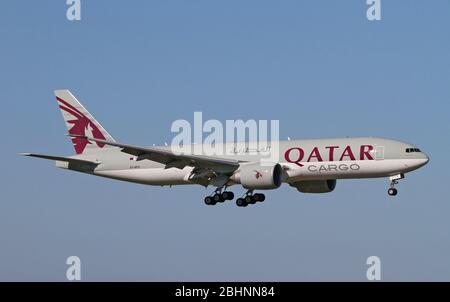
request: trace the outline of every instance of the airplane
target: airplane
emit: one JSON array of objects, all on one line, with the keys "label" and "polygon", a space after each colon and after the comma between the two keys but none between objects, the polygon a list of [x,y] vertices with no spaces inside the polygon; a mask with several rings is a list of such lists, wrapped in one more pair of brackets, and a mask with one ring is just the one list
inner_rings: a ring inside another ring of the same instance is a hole
[{"label": "airplane", "polygon": [[248,148],[240,143],[228,142],[223,145],[232,144],[233,153],[220,156],[211,156],[197,153],[181,154],[172,151],[170,146],[144,147],[117,142],[83,106],[69,90],[56,90],[55,95],[76,154],[69,157],[27,153],[21,155],[46,159],[55,161],[57,167],[112,179],[148,185],[167,186],[196,184],[207,187],[212,186],[216,189],[204,199],[205,204],[212,205],[234,199],[234,193],[227,189],[234,185],[240,185],[248,191],[236,200],[237,207],[245,207],[265,200],[265,195],[254,191],[278,189],[284,182],[302,193],[326,193],[334,191],[338,179],[389,178],[390,182],[388,192],[389,196],[396,196],[398,192],[396,186],[406,173],[416,170],[429,163],[429,157],[416,146],[400,141],[376,137],[294,140],[278,141],[279,151],[278,161],[262,164],[259,152],[251,153]]}]

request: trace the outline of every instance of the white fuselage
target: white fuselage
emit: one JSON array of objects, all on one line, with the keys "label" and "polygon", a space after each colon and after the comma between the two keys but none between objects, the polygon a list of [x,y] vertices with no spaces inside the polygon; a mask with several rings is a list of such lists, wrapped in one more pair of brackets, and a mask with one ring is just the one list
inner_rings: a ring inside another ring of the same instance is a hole
[{"label": "white fuselage", "polygon": [[[419,150],[411,145],[403,142],[382,138],[366,137],[360,138],[325,139],[279,141],[277,156],[277,161],[287,174],[283,181],[289,183],[311,180],[345,179],[387,177],[409,172],[421,167],[429,161],[427,155],[419,151],[407,152],[407,150]],[[101,162],[93,171],[85,171],[79,168],[73,168],[64,162],[56,162],[59,167],[66,168],[105,177],[150,185],[171,185],[192,184],[190,177],[193,168],[188,166],[182,169],[176,168],[167,168],[162,164],[148,160],[136,161],[136,158],[122,152],[117,148],[108,148],[99,153],[92,152],[77,156],[73,158]],[[220,158],[230,158],[245,162],[257,161],[268,156],[253,152],[243,144],[230,143],[223,145],[234,151],[221,155],[213,155]],[[269,152],[276,152],[274,147]],[[168,149],[171,147],[159,147]]]}]

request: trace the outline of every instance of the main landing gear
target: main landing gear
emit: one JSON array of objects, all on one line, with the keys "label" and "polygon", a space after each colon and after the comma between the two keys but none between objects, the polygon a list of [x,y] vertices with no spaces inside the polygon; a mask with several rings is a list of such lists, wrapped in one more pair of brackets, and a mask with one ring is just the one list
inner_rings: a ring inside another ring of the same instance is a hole
[{"label": "main landing gear", "polygon": [[390,196],[396,196],[398,194],[398,190],[394,186],[398,184],[398,180],[400,180],[404,178],[404,174],[400,174],[390,177],[391,182],[390,187],[388,190],[389,197]]},{"label": "main landing gear", "polygon": [[[212,195],[205,197],[204,202],[208,205],[215,205],[218,203],[222,203],[227,200],[234,200],[234,193],[230,191],[226,191],[226,188],[217,188]],[[265,199],[265,195],[260,193],[253,194],[253,190],[248,190],[244,195],[236,200],[236,205],[239,207],[246,207],[251,204],[254,204],[258,202],[263,202]]]},{"label": "main landing gear", "polygon": [[212,195],[205,197],[204,202],[208,205],[214,205],[218,203],[222,203],[227,200],[233,200],[234,198],[234,193],[230,191],[221,191],[225,189],[221,188],[218,188]]},{"label": "main landing gear", "polygon": [[250,190],[246,192],[243,197],[237,199],[236,201],[236,205],[239,207],[246,207],[250,204],[254,204],[258,202],[263,202],[265,199],[265,195],[260,193],[257,193],[253,194],[253,190]]}]

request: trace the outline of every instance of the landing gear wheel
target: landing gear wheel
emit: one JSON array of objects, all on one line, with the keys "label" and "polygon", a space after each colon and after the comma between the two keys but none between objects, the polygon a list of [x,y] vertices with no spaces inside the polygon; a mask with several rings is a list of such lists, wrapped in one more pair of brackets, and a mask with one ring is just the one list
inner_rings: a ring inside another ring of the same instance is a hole
[{"label": "landing gear wheel", "polygon": [[217,193],[215,194],[214,194],[212,198],[215,204],[216,203],[220,203],[224,201],[223,196],[222,198],[222,194]]},{"label": "landing gear wheel", "polygon": [[265,199],[265,195],[261,193],[257,193],[253,195],[253,199],[257,202],[263,202]]},{"label": "landing gear wheel", "polygon": [[222,196],[223,200],[233,200],[234,198],[234,193],[230,191],[226,191],[222,193]]},{"label": "landing gear wheel", "polygon": [[396,196],[398,192],[396,188],[391,188],[388,190],[388,194],[391,196]]},{"label": "landing gear wheel", "polygon": [[256,200],[254,200],[253,196],[250,195],[246,195],[244,199],[247,204],[255,204],[256,202]]},{"label": "landing gear wheel", "polygon": [[238,198],[236,201],[236,205],[239,207],[246,207],[248,205],[243,198]]},{"label": "landing gear wheel", "polygon": [[215,205],[215,203],[212,197],[210,196],[206,196],[204,200],[205,204],[210,205]]}]

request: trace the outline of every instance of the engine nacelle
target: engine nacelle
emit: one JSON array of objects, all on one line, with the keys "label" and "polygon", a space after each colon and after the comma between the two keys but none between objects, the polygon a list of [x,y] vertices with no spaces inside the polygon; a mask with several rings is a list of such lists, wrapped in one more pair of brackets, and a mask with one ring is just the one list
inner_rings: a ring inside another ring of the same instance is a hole
[{"label": "engine nacelle", "polygon": [[281,166],[277,163],[261,165],[260,163],[249,163],[247,164],[241,164],[241,165],[237,173],[232,176],[232,180],[237,183],[240,183],[244,188],[249,189],[261,189],[266,190],[279,188],[282,182],[282,170]]},{"label": "engine nacelle", "polygon": [[331,192],[335,189],[336,185],[336,180],[317,180],[312,181],[301,181],[290,184],[298,189],[297,190],[303,193],[327,193]]}]

